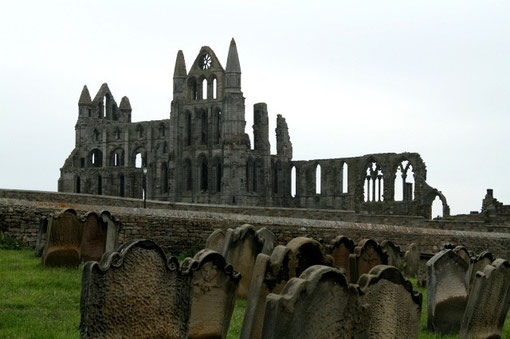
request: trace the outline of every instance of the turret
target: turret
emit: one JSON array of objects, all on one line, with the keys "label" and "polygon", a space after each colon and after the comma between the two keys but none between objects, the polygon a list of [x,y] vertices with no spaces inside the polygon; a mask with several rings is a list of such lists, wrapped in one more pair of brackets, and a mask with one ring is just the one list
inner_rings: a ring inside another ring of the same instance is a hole
[{"label": "turret", "polygon": [[187,77],[187,73],[186,68],[184,56],[182,50],[179,50],[177,54],[174,71],[173,80],[173,95],[175,100],[177,96],[182,96],[185,83]]},{"label": "turret", "polygon": [[227,92],[239,92],[241,89],[241,69],[235,40],[232,38],[229,49],[226,68],[225,79],[226,79],[225,90]]},{"label": "turret", "polygon": [[131,122],[131,115],[132,109],[130,103],[130,102],[127,96],[123,96],[125,97],[122,97],[119,108],[120,111],[122,116],[128,121],[126,122]]},{"label": "turret", "polygon": [[258,103],[254,105],[254,123],[253,127],[254,137],[254,150],[261,153],[268,154],[270,153],[269,132],[269,128],[267,106],[265,103]]},{"label": "turret", "polygon": [[84,85],[78,102],[79,110],[79,118],[84,118],[93,116],[92,115],[92,101],[90,95],[90,94],[86,85]]}]

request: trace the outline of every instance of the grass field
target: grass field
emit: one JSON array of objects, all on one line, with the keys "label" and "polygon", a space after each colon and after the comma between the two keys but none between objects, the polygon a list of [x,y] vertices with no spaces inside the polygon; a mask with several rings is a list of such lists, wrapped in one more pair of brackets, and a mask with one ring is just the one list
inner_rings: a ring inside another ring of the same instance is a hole
[{"label": "grass field", "polygon": [[[79,309],[81,274],[81,267],[75,269],[65,268],[44,268],[40,266],[40,258],[34,258],[32,250],[10,250],[0,249],[0,338],[79,338],[79,332],[78,328],[80,317]],[[229,331],[228,338],[239,338],[245,307],[245,301],[239,300],[236,304]],[[420,338],[456,338],[456,336],[437,336],[426,332],[426,302],[425,289],[419,288],[420,293],[424,294]],[[503,338],[510,338],[510,312],[506,319]]]}]

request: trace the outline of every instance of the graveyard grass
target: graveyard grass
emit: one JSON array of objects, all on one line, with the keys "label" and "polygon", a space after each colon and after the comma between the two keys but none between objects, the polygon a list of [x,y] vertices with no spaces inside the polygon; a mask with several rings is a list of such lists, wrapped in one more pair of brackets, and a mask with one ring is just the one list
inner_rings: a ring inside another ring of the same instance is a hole
[{"label": "graveyard grass", "polygon": [[[82,265],[78,268],[43,268],[40,264],[40,258],[34,258],[32,249],[12,250],[0,249],[0,337],[43,338],[78,338],[80,315],[79,308]],[[239,338],[246,302],[238,299],[231,322],[228,338]],[[426,312],[426,290],[422,288],[417,288],[424,296],[419,338],[456,338],[456,336],[438,336],[427,333]],[[502,337],[510,339],[510,312],[506,319]],[[417,281],[412,280],[414,287]]]}]

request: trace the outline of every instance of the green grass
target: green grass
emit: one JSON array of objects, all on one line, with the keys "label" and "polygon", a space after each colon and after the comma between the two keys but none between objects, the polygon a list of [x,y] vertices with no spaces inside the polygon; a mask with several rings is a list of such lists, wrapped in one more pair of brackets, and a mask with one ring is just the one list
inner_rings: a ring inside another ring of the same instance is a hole
[{"label": "green grass", "polygon": [[81,274],[81,268],[43,268],[40,264],[40,258],[34,258],[32,250],[0,250],[0,338],[79,338],[78,328],[80,317],[79,309]]},{"label": "green grass", "polygon": [[[43,268],[40,264],[40,258],[34,258],[32,250],[12,250],[0,249],[0,338],[79,338],[79,332],[78,328],[80,317],[79,307],[81,276],[82,267],[74,269],[70,268]],[[228,335],[229,339],[239,338],[246,304],[245,300],[237,300]],[[446,338],[456,338],[456,336],[438,336],[427,332],[426,315],[427,311],[426,298],[426,290],[422,288],[417,289],[424,295],[419,339]],[[506,319],[502,337],[510,339],[510,312]],[[416,281],[412,281],[415,286]]]}]

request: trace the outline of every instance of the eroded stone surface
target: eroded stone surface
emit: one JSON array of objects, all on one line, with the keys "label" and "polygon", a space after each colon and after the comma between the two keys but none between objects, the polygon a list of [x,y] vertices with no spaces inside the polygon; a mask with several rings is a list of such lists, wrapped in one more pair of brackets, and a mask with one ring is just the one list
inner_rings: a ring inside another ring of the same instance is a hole
[{"label": "eroded stone surface", "polygon": [[217,229],[211,233],[207,239],[206,242],[205,248],[221,253],[223,253],[223,250],[225,242],[225,230],[221,229]]},{"label": "eroded stone surface", "polygon": [[112,252],[102,258],[100,262],[89,262],[85,264],[82,279],[82,291],[80,305],[81,318],[80,327],[80,334],[82,338],[158,337],[173,338],[186,338],[190,314],[191,284],[191,273],[180,269],[177,258],[173,257],[168,258],[162,249],[150,240],[135,240],[122,245],[117,252]]},{"label": "eroded stone surface", "polygon": [[427,262],[427,305],[428,311],[427,326],[429,331],[443,334],[458,333],[466,305],[467,299],[467,288],[465,283],[465,279],[468,268],[468,264],[453,250],[447,249],[439,252]]},{"label": "eroded stone surface", "polygon": [[494,257],[489,251],[484,251],[478,255],[471,260],[468,272],[466,277],[466,281],[468,288],[468,295],[472,287],[475,277],[478,271],[483,272],[486,265],[490,265],[494,261]]},{"label": "eroded stone surface", "polygon": [[103,223],[95,212],[90,212],[85,215],[85,221],[83,227],[83,233],[80,250],[81,261],[98,261],[105,252],[107,235],[107,224]]},{"label": "eroded stone surface", "polygon": [[251,281],[257,255],[262,252],[264,248],[267,249],[272,250],[273,244],[265,244],[266,240],[275,238],[271,238],[266,234],[263,236],[258,234],[253,226],[246,224],[234,229],[228,229],[226,232],[222,254],[229,263],[231,263],[235,270],[241,274],[241,280],[238,286],[237,293],[237,297],[242,298],[246,298]]},{"label": "eroded stone surface", "polygon": [[78,220],[75,210],[69,209],[57,215],[49,218],[46,244],[42,254],[42,262],[43,266],[78,266],[80,262],[80,247],[83,229],[83,224]]},{"label": "eroded stone surface", "polygon": [[393,266],[381,265],[377,265],[367,274],[363,274],[359,280],[359,285],[363,295],[361,296],[362,304],[366,305],[365,310],[368,318],[369,334],[369,338],[418,338],[420,323],[422,296],[419,292],[414,292],[411,283],[405,279],[397,268]]},{"label": "eroded stone surface", "polygon": [[401,256],[401,252],[400,247],[391,241],[387,240],[383,240],[380,244],[381,247],[387,255],[388,256],[388,260],[387,264],[398,268],[400,263]]},{"label": "eroded stone surface", "polygon": [[368,325],[359,302],[359,292],[357,286],[349,285],[344,274],[336,268],[319,265],[308,267],[299,278],[293,278],[289,280],[280,294],[269,294],[266,301],[262,335],[263,339],[274,339],[297,338],[306,339],[311,338],[362,338],[366,336]]},{"label": "eroded stone surface", "polygon": [[354,253],[349,256],[349,260],[350,280],[351,283],[356,283],[358,279],[362,274],[367,273],[376,265],[387,264],[387,256],[377,242],[371,239],[362,239],[354,249]]},{"label": "eroded stone surface", "polygon": [[415,277],[418,275],[420,267],[420,252],[416,244],[412,243],[409,246],[409,247],[404,256],[404,272],[406,276],[411,277]]},{"label": "eroded stone surface", "polygon": [[510,263],[502,259],[496,259],[489,265],[485,266],[483,272],[476,273],[463,318],[460,331],[459,338],[463,339],[486,338],[500,338],[502,330],[510,304]]},{"label": "eroded stone surface", "polygon": [[348,282],[350,273],[349,268],[349,255],[353,253],[355,245],[353,241],[349,238],[345,236],[340,235],[333,239],[330,243],[328,250],[329,254],[333,257],[335,267],[344,269],[346,273]]},{"label": "eroded stone surface", "polygon": [[198,252],[189,264],[193,274],[192,283],[192,303],[191,316],[189,325],[188,338],[225,338],[227,334],[235,303],[235,295],[240,276],[225,260],[221,254],[211,250],[205,249]]},{"label": "eroded stone surface", "polygon": [[264,316],[264,307],[268,293],[280,293],[289,279],[299,276],[304,270],[313,265],[331,265],[331,258],[325,255],[322,245],[317,241],[313,239],[304,237],[299,237],[292,240],[285,246],[277,246],[273,251],[271,256],[264,254],[258,254],[248,295],[242,330],[241,333],[241,338],[261,338],[262,325]]}]

